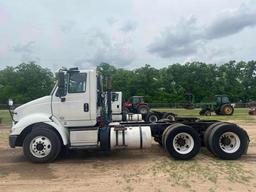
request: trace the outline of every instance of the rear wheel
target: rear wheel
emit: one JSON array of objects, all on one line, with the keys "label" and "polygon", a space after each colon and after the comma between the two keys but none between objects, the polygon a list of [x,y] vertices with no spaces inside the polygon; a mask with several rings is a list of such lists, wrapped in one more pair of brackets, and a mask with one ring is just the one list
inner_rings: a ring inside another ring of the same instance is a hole
[{"label": "rear wheel", "polygon": [[137,112],[140,114],[144,114],[142,115],[149,113],[149,107],[145,105],[142,105],[138,107]]},{"label": "rear wheel", "polygon": [[157,122],[159,119],[158,115],[154,113],[148,113],[148,115],[146,117],[146,121],[150,123]]},{"label": "rear wheel", "polygon": [[172,121],[175,121],[175,115],[171,113],[165,113],[162,118],[164,119],[168,119]]},{"label": "rear wheel", "polygon": [[207,149],[211,152],[212,152],[209,146],[209,137],[211,133],[211,132],[213,129],[215,127],[224,123],[225,122],[218,122],[214,123],[207,128],[204,134],[204,144]]},{"label": "rear wheel", "polygon": [[229,160],[234,160],[240,158],[242,154],[246,153],[246,152],[248,148],[249,140],[248,136],[244,130],[240,128],[233,124],[225,124],[217,126],[212,130],[212,131],[209,137],[209,146],[212,152],[218,157],[222,159]]},{"label": "rear wheel", "polygon": [[168,130],[165,135],[164,140],[164,144],[165,148],[168,152],[173,158],[183,160],[187,160],[192,158],[196,155],[197,155],[199,151],[201,146],[200,139],[198,134],[192,127],[181,124],[173,127]]},{"label": "rear wheel", "polygon": [[182,125],[181,123],[175,123],[171,125],[166,128],[163,133],[162,136],[161,142],[165,150],[165,138],[166,136],[172,128],[179,126],[183,126]]},{"label": "rear wheel", "polygon": [[233,106],[229,105],[225,104],[227,105],[223,105],[221,108],[221,114],[224,115],[232,115],[234,111],[234,110]]},{"label": "rear wheel", "polygon": [[54,161],[59,154],[61,150],[61,142],[59,137],[56,132],[52,130],[46,126],[42,125],[43,126],[38,127],[26,136],[26,137],[23,143],[23,151],[26,158],[31,161],[37,163],[44,163]]}]

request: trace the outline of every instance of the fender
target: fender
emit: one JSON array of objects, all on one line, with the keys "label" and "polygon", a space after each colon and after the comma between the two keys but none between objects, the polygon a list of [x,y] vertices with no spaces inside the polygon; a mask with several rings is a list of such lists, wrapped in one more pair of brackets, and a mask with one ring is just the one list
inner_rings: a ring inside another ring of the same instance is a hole
[{"label": "fender", "polygon": [[38,123],[44,123],[49,125],[56,129],[57,131],[60,135],[62,139],[64,145],[67,145],[68,143],[68,130],[60,123],[58,119],[53,116],[52,116],[51,120],[50,118],[51,114],[39,113],[35,113],[37,114],[33,114],[26,116],[20,120],[14,126],[13,124],[12,130],[10,135],[20,135],[24,129],[25,130],[28,126]]}]

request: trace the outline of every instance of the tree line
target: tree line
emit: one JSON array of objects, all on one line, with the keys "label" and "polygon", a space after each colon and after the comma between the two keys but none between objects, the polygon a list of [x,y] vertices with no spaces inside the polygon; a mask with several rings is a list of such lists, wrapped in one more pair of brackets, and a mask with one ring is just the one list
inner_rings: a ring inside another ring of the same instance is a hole
[{"label": "tree line", "polygon": [[[256,61],[241,62],[231,61],[222,65],[208,64],[200,62],[194,62],[183,64],[176,63],[163,68],[157,69],[147,64],[145,66],[131,70],[115,67],[112,65],[105,63],[100,64],[97,68],[105,77],[112,75],[112,86],[114,91],[122,91],[125,99],[133,95],[144,95],[146,101],[152,103],[173,103],[186,102],[186,95],[191,93],[194,97],[194,101],[198,103],[203,102],[209,102],[216,94],[226,94],[232,102],[248,102],[256,99]],[[33,63],[23,63],[15,67],[7,67],[0,71],[0,103],[6,103],[9,98],[13,98],[16,103],[23,103],[45,95],[49,94],[54,84],[54,74],[48,69],[42,67],[32,62]],[[106,77],[103,81],[106,82]]]},{"label": "tree line", "polygon": [[6,104],[9,98],[13,99],[15,103],[22,104],[32,100],[43,96],[49,94],[54,84],[54,74],[48,69],[40,67],[42,66],[37,65],[33,62],[29,63],[22,63],[16,67],[12,67],[8,66],[4,69],[0,71],[0,104]]}]

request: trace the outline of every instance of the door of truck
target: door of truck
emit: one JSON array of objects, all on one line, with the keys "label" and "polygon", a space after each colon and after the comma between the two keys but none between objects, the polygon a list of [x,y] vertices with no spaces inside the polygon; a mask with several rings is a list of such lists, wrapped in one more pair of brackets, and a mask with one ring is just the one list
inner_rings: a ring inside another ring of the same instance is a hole
[{"label": "door of truck", "polygon": [[121,114],[122,112],[122,92],[112,92],[112,99],[111,103],[112,109],[112,114]]},{"label": "door of truck", "polygon": [[89,74],[85,73],[73,72],[68,75],[66,81],[66,91],[65,89],[66,95],[60,99],[58,96],[58,90],[53,96],[52,107],[54,116],[56,116],[60,120],[63,125],[68,127],[72,127],[91,126],[95,124],[95,120],[93,121],[91,120],[90,99],[90,91]]}]

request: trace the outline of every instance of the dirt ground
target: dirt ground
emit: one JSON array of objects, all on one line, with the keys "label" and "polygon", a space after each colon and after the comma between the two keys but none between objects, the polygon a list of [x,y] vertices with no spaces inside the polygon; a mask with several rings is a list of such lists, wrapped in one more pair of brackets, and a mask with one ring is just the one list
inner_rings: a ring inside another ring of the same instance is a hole
[{"label": "dirt ground", "polygon": [[217,159],[206,150],[202,149],[200,153],[193,160],[187,161],[176,161],[169,157],[158,144],[154,143],[151,149],[146,150],[118,151],[106,154],[101,152],[83,151],[74,151],[53,163],[49,164],[34,164],[27,161],[24,157],[21,148],[9,149],[8,140],[9,127],[0,126],[0,192],[13,192],[17,191],[22,192],[45,192],[52,191],[57,192],[68,191],[72,192],[97,191],[141,191],[154,191],[158,192],[165,191],[192,191],[207,191],[211,192],[218,191],[256,191],[256,125],[236,122],[248,131],[251,141],[247,155],[243,156],[240,160],[232,161],[225,161]]}]

